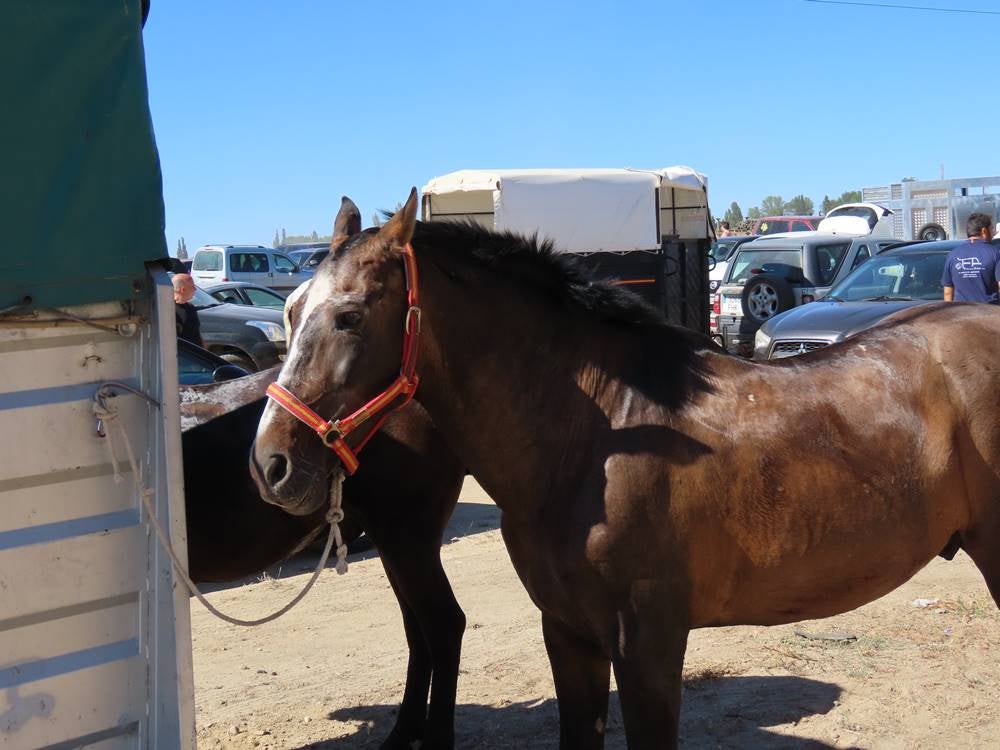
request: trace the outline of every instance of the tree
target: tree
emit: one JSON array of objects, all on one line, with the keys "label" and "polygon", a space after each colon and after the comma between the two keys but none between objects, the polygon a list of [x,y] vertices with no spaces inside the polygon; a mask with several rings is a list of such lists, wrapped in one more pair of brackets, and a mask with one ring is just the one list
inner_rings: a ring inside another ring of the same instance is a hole
[{"label": "tree", "polygon": [[762,218],[763,214],[760,208],[755,206],[748,209],[747,216],[746,218],[750,220],[756,220]]},{"label": "tree", "polygon": [[279,247],[281,243],[280,244],[280,239],[278,230],[276,228],[272,247]]},{"label": "tree", "polygon": [[724,221],[728,222],[730,227],[734,228],[743,221],[743,214],[737,202],[734,201],[724,215]]},{"label": "tree", "polygon": [[281,230],[281,245],[285,245],[287,241],[286,238],[286,231],[283,227]]},{"label": "tree", "polygon": [[826,214],[833,208],[841,204],[859,202],[862,200],[862,196],[861,191],[846,191],[838,197],[832,198],[825,196],[822,205],[823,213]]},{"label": "tree", "polygon": [[317,233],[314,229],[311,234],[311,240],[314,241],[318,241],[319,238]]},{"label": "tree", "polygon": [[189,258],[188,257],[185,240],[182,236],[178,241],[177,250],[177,258],[181,260],[185,260]]},{"label": "tree", "polygon": [[808,216],[812,215],[814,208],[814,204],[811,199],[801,194],[795,196],[784,205],[784,211],[793,215]]},{"label": "tree", "polygon": [[764,215],[769,216],[782,215],[784,210],[785,203],[781,196],[777,195],[769,195],[761,201],[760,209]]}]

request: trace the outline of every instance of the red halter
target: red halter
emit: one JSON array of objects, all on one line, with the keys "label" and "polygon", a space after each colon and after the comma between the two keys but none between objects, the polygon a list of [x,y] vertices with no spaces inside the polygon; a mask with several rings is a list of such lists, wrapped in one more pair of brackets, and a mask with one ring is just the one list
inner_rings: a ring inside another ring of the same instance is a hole
[{"label": "red halter", "polygon": [[[267,389],[267,396],[315,431],[329,448],[335,452],[340,459],[348,475],[353,475],[359,467],[359,461],[356,455],[382,425],[391,412],[403,407],[411,400],[419,382],[419,378],[415,372],[417,360],[421,318],[421,311],[418,305],[417,267],[412,246],[408,243],[402,250],[403,254],[409,304],[404,323],[404,334],[402,364],[400,374],[388,388],[347,417],[339,420],[325,420],[290,392],[274,382]],[[353,450],[344,439],[358,427],[372,417],[377,417],[376,424]]]}]

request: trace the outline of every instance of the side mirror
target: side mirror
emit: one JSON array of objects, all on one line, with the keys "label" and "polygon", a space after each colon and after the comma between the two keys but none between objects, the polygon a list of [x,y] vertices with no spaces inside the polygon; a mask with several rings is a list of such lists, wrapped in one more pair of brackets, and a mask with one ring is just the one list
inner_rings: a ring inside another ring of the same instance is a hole
[{"label": "side mirror", "polygon": [[234,364],[223,364],[214,370],[212,376],[213,382],[217,383],[231,380],[251,374],[243,368]]}]

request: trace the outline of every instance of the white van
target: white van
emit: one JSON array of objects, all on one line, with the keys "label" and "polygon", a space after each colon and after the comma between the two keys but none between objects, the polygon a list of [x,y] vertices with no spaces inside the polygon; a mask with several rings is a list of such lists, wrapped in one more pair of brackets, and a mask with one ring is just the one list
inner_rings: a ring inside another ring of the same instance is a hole
[{"label": "white van", "polygon": [[191,274],[196,284],[203,287],[229,281],[240,281],[252,283],[287,293],[312,277],[312,272],[303,270],[286,255],[268,247],[236,245],[207,245],[198,248],[193,258]]}]

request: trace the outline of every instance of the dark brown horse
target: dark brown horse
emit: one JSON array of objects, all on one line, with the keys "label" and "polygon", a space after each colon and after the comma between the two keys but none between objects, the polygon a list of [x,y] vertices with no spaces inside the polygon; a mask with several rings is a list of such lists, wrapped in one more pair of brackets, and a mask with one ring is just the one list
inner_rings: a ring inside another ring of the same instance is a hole
[{"label": "dark brown horse", "polygon": [[[396,724],[382,747],[409,750],[418,739],[427,747],[453,747],[455,693],[465,617],[455,599],[440,562],[442,534],[458,498],[465,473],[419,405],[413,403],[393,416],[364,449],[360,471],[343,483],[344,542],[364,530],[376,546],[401,609],[409,651],[406,685]],[[193,579],[201,581],[231,580],[256,573],[288,556],[314,538],[326,538],[325,508],[306,516],[294,516],[262,501],[247,469],[247,459],[264,405],[264,391],[278,374],[276,369],[220,384],[182,388],[182,414],[186,427],[183,435],[189,563]],[[312,480],[328,490],[329,478],[320,471]],[[339,585],[351,586],[349,575]],[[427,695],[433,679],[429,709]]]},{"label": "dark brown horse", "polygon": [[[416,222],[416,192],[386,225],[343,242],[319,272],[299,311],[300,329],[279,382],[325,416],[351,410],[387,384],[396,374],[407,302],[401,250],[411,243],[418,263],[423,325],[417,397],[475,477],[503,510],[502,531],[516,569],[539,609],[559,703],[562,748],[598,748],[604,743],[610,668],[614,667],[629,747],[660,748],[676,745],[684,652],[690,628],[742,624],[771,625],[834,615],[870,601],[899,586],[949,544],[963,547],[980,569],[995,600],[1000,600],[1000,310],[991,306],[931,305],[903,313],[892,322],[813,356],[761,365],[726,356],[701,337],[662,324],[650,310],[611,287],[590,283],[545,246],[470,226]],[[281,469],[256,476],[265,499],[303,513],[315,510],[322,498],[298,502],[313,465],[326,460],[319,440],[291,416],[270,405],[256,437],[255,463]]]}]

